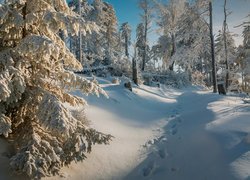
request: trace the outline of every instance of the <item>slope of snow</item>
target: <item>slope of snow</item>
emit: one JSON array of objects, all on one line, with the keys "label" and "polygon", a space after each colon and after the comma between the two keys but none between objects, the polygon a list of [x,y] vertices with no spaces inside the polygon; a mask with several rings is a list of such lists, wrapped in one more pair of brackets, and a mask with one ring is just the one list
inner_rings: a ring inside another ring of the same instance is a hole
[{"label": "slope of snow", "polygon": [[[172,180],[197,179],[211,179],[215,180],[228,179],[250,179],[250,173],[250,108],[249,104],[244,104],[240,98],[231,96],[222,96],[214,94],[194,88],[189,88],[181,90],[175,90],[171,89],[143,86],[133,88],[133,92],[128,91],[121,85],[112,84],[109,79],[98,79],[104,89],[109,94],[109,99],[102,97],[98,98],[94,96],[83,96],[78,90],[72,94],[84,97],[88,101],[88,105],[86,109],[88,119],[90,120],[93,127],[102,132],[112,134],[114,138],[110,145],[95,145],[92,152],[85,161],[63,168],[61,176],[46,178],[56,180],[60,179],[75,180],[86,179],[84,180],[101,179],[155,179],[159,180],[168,178]],[[18,179],[18,176],[12,176],[8,166],[8,158],[4,155],[8,145],[0,140],[0,179]]]},{"label": "slope of snow", "polygon": [[[106,80],[101,80],[102,86],[109,96],[109,100],[104,97],[98,98],[94,96],[83,97],[88,100],[87,115],[88,119],[92,122],[92,126],[102,132],[112,134],[114,137],[113,141],[108,146],[100,145],[95,146],[93,150],[86,160],[82,163],[79,163],[63,170],[65,178],[77,180],[83,179],[120,179],[125,177],[130,172],[140,163],[146,158],[145,150],[143,146],[146,142],[159,136],[162,132],[161,128],[167,123],[167,116],[170,112],[171,107],[176,102],[175,98],[181,93],[169,90],[166,95],[161,89],[142,86],[139,88],[135,88],[133,93],[127,90],[121,85],[115,85]],[[82,96],[81,92],[76,92],[73,94]],[[48,178],[51,179],[58,179],[56,178]]]},{"label": "slope of snow", "polygon": [[224,139],[223,137],[223,142],[228,151],[230,158],[229,157],[230,166],[235,176],[239,179],[250,179],[250,104],[243,103],[241,99],[237,97],[228,97],[216,102],[209,104],[209,109],[213,110],[217,115],[216,119],[207,125],[207,129],[208,129],[217,133],[223,133]]}]

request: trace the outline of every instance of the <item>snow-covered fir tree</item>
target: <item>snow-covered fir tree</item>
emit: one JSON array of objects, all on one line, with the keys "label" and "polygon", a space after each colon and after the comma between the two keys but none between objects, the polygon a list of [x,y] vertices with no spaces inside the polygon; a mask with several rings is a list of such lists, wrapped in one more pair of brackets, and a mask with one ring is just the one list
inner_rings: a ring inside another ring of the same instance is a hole
[{"label": "snow-covered fir tree", "polygon": [[[67,38],[67,43],[71,52],[73,53],[82,64],[82,65],[86,65],[86,55],[84,52],[87,42],[86,39],[92,34],[87,34],[85,30],[81,31],[80,30],[79,34],[73,36],[71,35],[70,34]],[[88,2],[87,0],[70,0],[72,1],[68,1],[68,4],[71,9],[76,13],[80,15],[89,25],[93,26],[93,28],[98,28],[95,24],[94,22],[89,20],[89,14],[92,9],[92,7]]]},{"label": "snow-covered fir tree", "polygon": [[90,12],[88,16],[89,20],[94,22],[99,26],[100,30],[98,33],[94,33],[86,39],[87,43],[87,48],[85,49],[89,52],[86,53],[93,56],[95,63],[94,61],[95,66],[101,63],[107,65],[109,65],[114,62],[117,55],[116,51],[117,43],[119,42],[118,39],[117,18],[113,6],[101,0],[94,0],[92,4],[93,8]]},{"label": "snow-covered fir tree", "polygon": [[86,120],[83,107],[86,102],[82,99],[67,93],[72,89],[78,89],[86,94],[93,93],[97,94],[101,93],[105,94],[101,88],[96,84],[74,74],[71,70],[81,70],[82,66],[69,51],[66,47],[65,44],[58,35],[59,30],[63,30],[66,36],[68,32],[73,35],[78,33],[79,27],[79,22],[82,22],[81,31],[91,31],[87,24],[68,8],[66,1],[62,0],[21,0],[23,1],[14,0],[12,1],[6,1],[0,8],[0,79],[0,135],[3,135],[13,143],[15,148],[15,153],[10,160],[12,168],[18,171],[27,173],[30,177],[37,178],[57,174],[62,166],[70,164],[73,161],[78,161],[82,160],[86,157],[86,153],[91,151],[92,145],[96,143],[107,143],[110,139],[110,135],[105,135],[89,127],[85,124]]},{"label": "snow-covered fir tree", "polygon": [[105,61],[104,63],[108,65],[110,65],[116,61],[117,54],[116,49],[117,46],[119,42],[118,41],[117,17],[116,16],[115,11],[112,5],[105,3],[107,9],[106,12],[105,20],[106,19],[105,25],[106,27],[106,33],[104,34],[105,40]]}]

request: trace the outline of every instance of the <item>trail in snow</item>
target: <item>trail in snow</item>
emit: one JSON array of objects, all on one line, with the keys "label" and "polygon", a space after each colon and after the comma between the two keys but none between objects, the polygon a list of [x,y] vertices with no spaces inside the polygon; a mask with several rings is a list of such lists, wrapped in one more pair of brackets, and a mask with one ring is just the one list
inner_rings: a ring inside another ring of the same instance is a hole
[{"label": "trail in snow", "polygon": [[[150,152],[147,159],[142,162],[137,168],[126,177],[126,179],[155,179],[159,180],[167,178],[173,180],[180,180],[195,179],[193,180],[208,179],[219,180],[248,179],[250,178],[249,173],[250,164],[249,157],[249,152],[244,156],[244,151],[249,151],[250,149],[248,145],[242,142],[244,137],[242,137],[239,143],[243,143],[243,145],[235,149],[229,148],[225,145],[227,136],[226,131],[221,132],[211,131],[207,129],[209,123],[217,120],[217,114],[208,108],[209,104],[219,100],[224,97],[208,93],[199,93],[190,91],[186,91],[177,98],[176,108],[175,109],[170,117],[170,121],[165,128],[165,137],[168,141],[157,141]],[[243,154],[243,156],[234,169],[239,172],[233,171],[232,165],[237,157]],[[238,127],[243,125],[238,122]],[[232,138],[227,140],[231,142]],[[250,114],[248,111],[248,118]],[[248,121],[248,128],[250,124]],[[225,104],[220,105],[225,106]]]},{"label": "trail in snow", "polygon": [[165,165],[171,168],[166,170],[166,176],[173,180],[176,179],[225,179],[229,180],[233,179],[228,165],[227,158],[224,153],[225,149],[219,141],[218,136],[209,132],[205,128],[207,123],[214,119],[215,117],[214,113],[210,110],[207,109],[208,104],[214,100],[218,99],[211,99],[211,95],[207,94],[200,95],[196,93],[191,92],[187,92],[180,96],[177,100],[177,104],[179,105],[180,117],[178,117],[182,119],[182,123],[178,129],[178,133],[176,133],[174,137],[169,138],[169,142],[168,142],[166,147],[169,154],[168,158]]}]

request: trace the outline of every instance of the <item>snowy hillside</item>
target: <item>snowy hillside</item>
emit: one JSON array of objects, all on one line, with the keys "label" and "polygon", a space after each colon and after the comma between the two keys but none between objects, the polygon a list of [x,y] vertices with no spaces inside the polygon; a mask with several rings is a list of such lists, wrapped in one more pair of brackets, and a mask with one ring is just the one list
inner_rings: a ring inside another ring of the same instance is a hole
[{"label": "snowy hillside", "polygon": [[[77,164],[63,170],[66,179],[136,179],[165,179],[165,177],[173,179],[247,179],[250,175],[250,146],[248,136],[250,132],[250,106],[242,102],[241,98],[235,97],[226,97],[199,90],[198,88],[188,88],[183,90],[179,90],[142,86],[133,89],[133,93],[127,90],[121,85],[114,85],[108,80],[102,79],[102,86],[109,96],[109,100],[103,97],[99,98],[90,95],[87,99],[89,105],[87,109],[87,117],[92,121],[95,128],[103,132],[112,134],[115,137],[109,146],[97,146],[85,162]],[[81,95],[78,91],[76,95]],[[50,179],[59,179],[57,178],[47,178]]]},{"label": "snowy hillside", "polygon": [[[101,145],[97,145],[85,161],[63,168],[61,176],[48,178],[45,179],[71,179],[75,180],[86,179],[164,179],[166,177],[173,179],[248,179],[250,176],[250,137],[248,133],[250,132],[250,106],[242,102],[241,98],[232,96],[220,96],[194,88],[189,88],[181,90],[142,86],[133,89],[133,92],[128,91],[121,85],[112,84],[108,79],[99,79],[104,89],[108,94],[110,98],[90,96],[86,97],[88,103],[87,112],[87,116],[92,123],[91,126],[103,132],[112,134],[114,138],[110,145],[105,146]],[[14,176],[8,169],[5,144],[1,138],[0,160],[7,163],[1,163],[0,174],[0,179],[21,179],[20,176]],[[73,93],[79,96],[83,96],[79,91]]]}]

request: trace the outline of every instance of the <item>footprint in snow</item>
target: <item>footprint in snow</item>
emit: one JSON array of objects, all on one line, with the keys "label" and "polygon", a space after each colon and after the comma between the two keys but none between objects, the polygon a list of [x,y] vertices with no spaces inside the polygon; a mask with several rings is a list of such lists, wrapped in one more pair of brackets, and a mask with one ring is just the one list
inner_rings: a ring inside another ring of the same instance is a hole
[{"label": "footprint in snow", "polygon": [[170,127],[170,133],[171,135],[175,135],[178,131],[178,123],[177,125],[178,121],[176,123],[176,119],[174,122]]},{"label": "footprint in snow", "polygon": [[142,171],[144,172],[142,172],[144,177],[149,176],[152,172],[154,168],[154,162],[149,162],[149,163],[145,168],[144,167]]},{"label": "footprint in snow", "polygon": [[164,149],[160,149],[158,152],[159,155],[161,159],[164,159],[166,157],[166,153]]},{"label": "footprint in snow", "polygon": [[176,117],[176,116],[177,115],[173,114],[169,117],[173,118]]},{"label": "footprint in snow", "polygon": [[171,134],[174,135],[176,135],[178,131],[177,128],[175,128],[171,130]]},{"label": "footprint in snow", "polygon": [[181,117],[180,119],[179,117],[177,121],[179,122],[177,123],[179,123],[183,122],[182,121]]},{"label": "footprint in snow", "polygon": [[173,168],[172,166],[171,171],[174,172],[178,171],[178,169],[174,167]]},{"label": "footprint in snow", "polygon": [[173,129],[177,127],[177,125],[178,124],[174,123],[171,128]]}]

